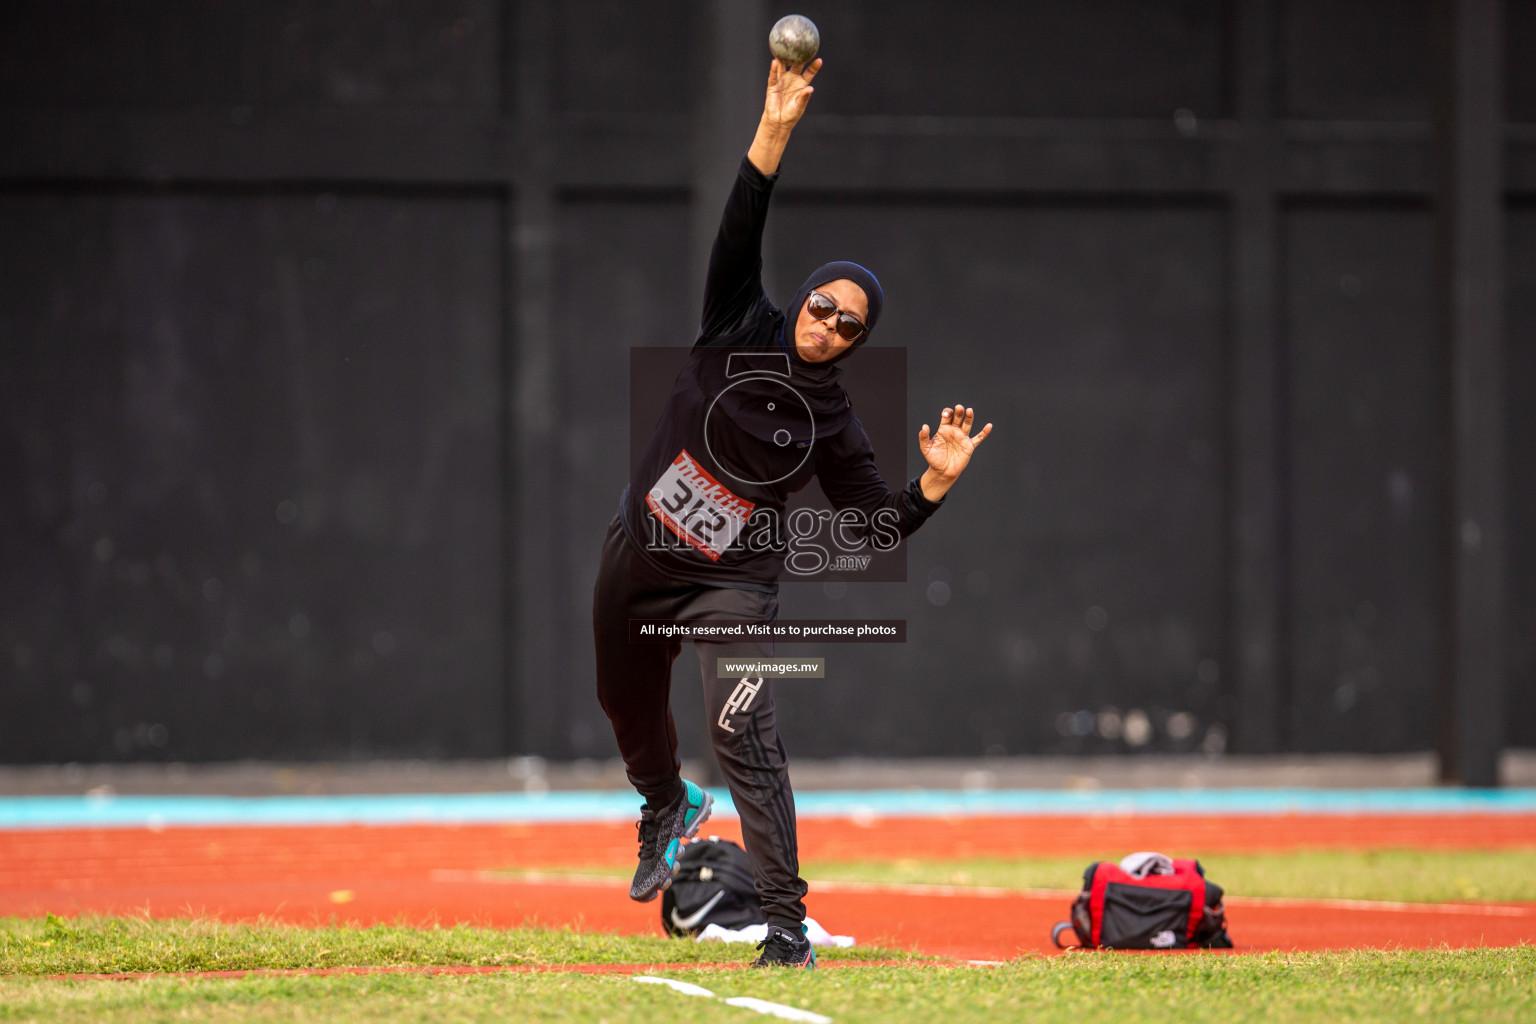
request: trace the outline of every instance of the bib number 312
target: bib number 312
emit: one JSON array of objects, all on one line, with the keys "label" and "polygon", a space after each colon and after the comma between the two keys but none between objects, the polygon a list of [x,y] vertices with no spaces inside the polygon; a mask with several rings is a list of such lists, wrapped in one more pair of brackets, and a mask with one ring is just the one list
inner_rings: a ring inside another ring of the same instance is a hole
[{"label": "bib number 312", "polygon": [[735,495],[701,467],[686,450],[682,450],[647,493],[646,502],[653,514],[675,535],[714,561],[732,544],[745,525],[755,505]]}]

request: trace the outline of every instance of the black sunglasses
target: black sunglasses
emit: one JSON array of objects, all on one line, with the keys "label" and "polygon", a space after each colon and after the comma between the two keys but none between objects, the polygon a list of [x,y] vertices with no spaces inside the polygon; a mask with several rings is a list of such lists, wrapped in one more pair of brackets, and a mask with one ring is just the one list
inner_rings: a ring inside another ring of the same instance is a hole
[{"label": "black sunglasses", "polygon": [[849,341],[855,341],[863,335],[867,329],[863,323],[851,314],[841,311],[831,299],[822,293],[813,290],[809,293],[805,307],[813,318],[821,322],[836,313],[835,329],[838,335]]}]

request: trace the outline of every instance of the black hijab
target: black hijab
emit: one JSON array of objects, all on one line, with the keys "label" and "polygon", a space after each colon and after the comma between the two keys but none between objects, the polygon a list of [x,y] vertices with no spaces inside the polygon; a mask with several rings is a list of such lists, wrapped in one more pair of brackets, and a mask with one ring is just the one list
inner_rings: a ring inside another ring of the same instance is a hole
[{"label": "black hijab", "polygon": [[[798,447],[810,442],[814,436],[828,436],[841,430],[853,417],[851,402],[839,381],[842,370],[834,365],[868,340],[883,308],[883,290],[872,272],[853,262],[835,261],[817,268],[798,288],[791,303],[785,308],[777,342],[782,352],[756,351],[728,369],[722,364],[727,380],[738,378],[720,390],[719,406],[737,426],[763,441],[772,441],[786,430]],[[861,287],[867,299],[866,332],[831,360],[817,364],[800,358],[794,342],[795,324],[811,290],[843,278]],[[784,389],[786,385],[801,397],[811,413],[808,420],[798,403],[786,403]],[[753,367],[745,377],[737,367],[748,365]],[[791,405],[796,407],[786,416],[786,409]]]},{"label": "black hijab", "polygon": [[[824,374],[834,381],[841,371],[831,369],[833,364],[845,358],[868,339],[878,321],[883,305],[883,290],[874,275],[864,267],[848,261],[838,261],[825,264],[812,273],[799,287],[792,302],[786,309],[780,341],[789,349],[792,363],[808,370],[807,382]],[[860,287],[867,297],[868,311],[864,319],[866,331],[859,339],[832,359],[822,363],[809,363],[799,357],[793,339],[795,322],[811,291],[838,279],[847,279]]]}]

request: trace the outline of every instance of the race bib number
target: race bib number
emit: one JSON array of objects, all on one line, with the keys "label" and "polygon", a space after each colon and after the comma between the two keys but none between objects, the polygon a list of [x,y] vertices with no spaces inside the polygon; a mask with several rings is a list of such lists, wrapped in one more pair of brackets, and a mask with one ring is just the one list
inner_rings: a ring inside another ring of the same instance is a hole
[{"label": "race bib number", "polygon": [[735,495],[704,470],[686,450],[682,450],[647,493],[646,501],[653,514],[675,535],[714,561],[732,544],[745,525],[755,505]]}]

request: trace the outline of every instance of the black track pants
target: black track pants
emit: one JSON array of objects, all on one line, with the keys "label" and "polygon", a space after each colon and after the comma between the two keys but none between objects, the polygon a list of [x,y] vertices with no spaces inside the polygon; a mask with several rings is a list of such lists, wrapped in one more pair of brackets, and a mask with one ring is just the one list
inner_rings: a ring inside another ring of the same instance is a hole
[{"label": "black track pants", "polygon": [[[681,649],[681,641],[629,642],[630,618],[687,620],[711,618],[767,622],[777,618],[778,597],[752,591],[679,582],[658,575],[633,549],[615,517],[605,538],[593,607],[598,697],[612,725],[631,782],[648,801],[666,804],[679,790],[678,743],[669,701],[672,664]],[[714,750],[741,818],[745,846],[753,861],[757,889],[768,917],[803,921],[806,885],[799,876],[794,800],[788,776],[786,753],[776,731],[772,683],[770,679],[718,679],[716,659],[720,657],[759,657],[772,654],[771,643],[695,643],[704,682],[705,705]]]}]

